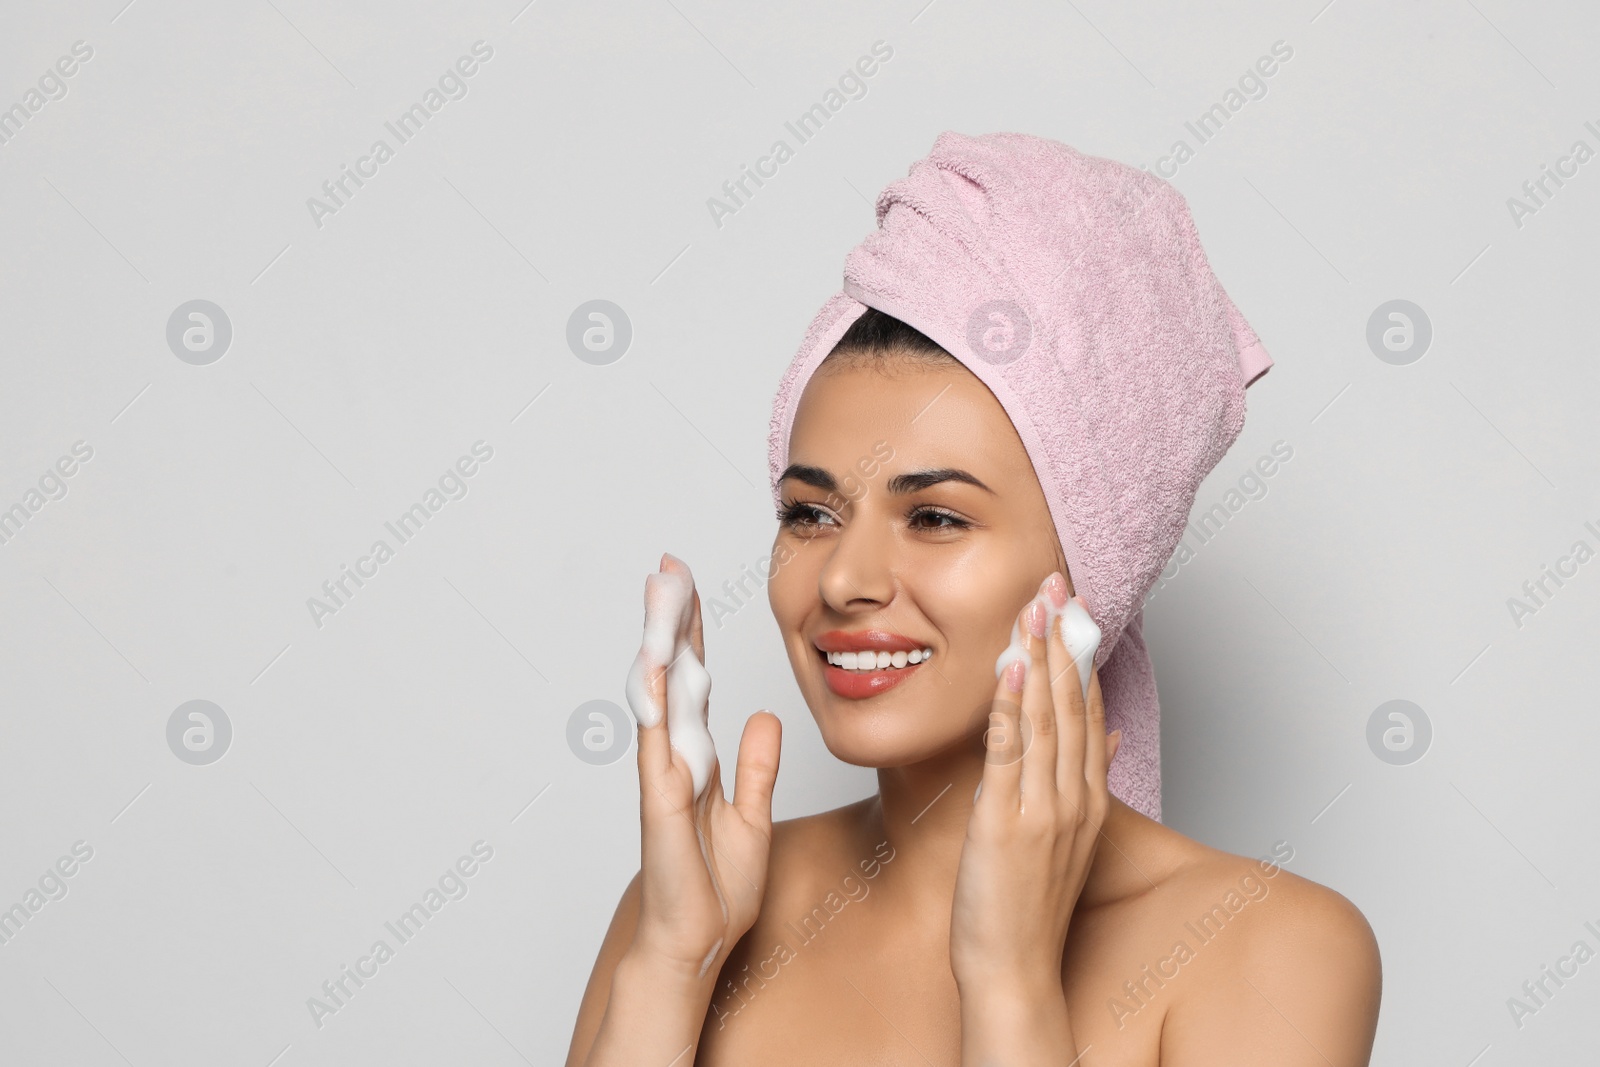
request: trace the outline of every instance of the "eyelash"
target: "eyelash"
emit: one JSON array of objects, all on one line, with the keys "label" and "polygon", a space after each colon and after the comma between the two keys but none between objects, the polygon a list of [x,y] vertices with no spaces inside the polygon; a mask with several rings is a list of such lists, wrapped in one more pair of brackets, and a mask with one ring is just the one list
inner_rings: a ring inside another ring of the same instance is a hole
[{"label": "eyelash", "polygon": [[[815,525],[814,521],[806,521],[803,516],[819,514],[821,509],[814,505],[796,501],[783,501],[777,513],[777,519],[783,527],[791,529],[806,525]],[[928,505],[924,505],[912,509],[908,514],[908,519],[914,523],[919,515],[932,515],[948,520],[947,524],[921,528],[925,530],[965,529],[971,527],[971,523],[946,510]]]}]

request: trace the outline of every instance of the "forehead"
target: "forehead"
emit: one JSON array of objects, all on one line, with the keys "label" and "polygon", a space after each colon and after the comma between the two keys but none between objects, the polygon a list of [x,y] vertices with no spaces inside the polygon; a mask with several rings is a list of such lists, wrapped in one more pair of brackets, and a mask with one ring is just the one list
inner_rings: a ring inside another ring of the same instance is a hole
[{"label": "forehead", "polygon": [[885,370],[874,365],[826,367],[811,377],[802,394],[791,431],[789,461],[838,470],[853,466],[857,458],[872,456],[879,441],[888,443],[896,459],[887,466],[962,466],[983,478],[1032,477],[1032,468],[1020,439],[1001,404],[979,379],[961,365],[929,365],[896,360]]}]

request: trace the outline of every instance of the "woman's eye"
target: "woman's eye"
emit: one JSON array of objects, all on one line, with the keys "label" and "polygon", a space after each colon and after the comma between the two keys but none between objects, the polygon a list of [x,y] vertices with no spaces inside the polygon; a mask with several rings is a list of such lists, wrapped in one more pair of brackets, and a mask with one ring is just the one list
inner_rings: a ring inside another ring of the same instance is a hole
[{"label": "woman's eye", "polygon": [[[956,516],[940,510],[928,508],[923,508],[913,512],[911,519],[912,525],[925,530],[942,530],[967,528],[970,524]],[[932,520],[929,524],[918,526],[919,521],[924,520]]]},{"label": "woman's eye", "polygon": [[[817,530],[836,523],[832,516],[817,506],[799,502],[786,503],[778,512],[778,519],[783,528],[795,530]],[[936,508],[922,507],[913,510],[909,516],[909,524],[914,529],[925,531],[938,531],[969,528],[971,524],[957,516]]]},{"label": "woman's eye", "polygon": [[801,503],[792,503],[784,506],[778,516],[780,523],[787,528],[812,527],[821,525],[818,519],[825,519],[829,517],[817,507]]}]

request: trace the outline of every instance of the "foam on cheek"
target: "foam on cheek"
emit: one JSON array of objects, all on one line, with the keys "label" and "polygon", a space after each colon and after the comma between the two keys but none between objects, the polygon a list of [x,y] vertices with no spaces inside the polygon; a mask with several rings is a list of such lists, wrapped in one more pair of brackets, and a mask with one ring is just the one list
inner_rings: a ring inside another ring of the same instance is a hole
[{"label": "foam on cheek", "polygon": [[684,758],[691,772],[697,799],[707,786],[715,760],[714,743],[708,728],[708,698],[711,682],[709,674],[694,652],[689,637],[693,608],[693,582],[685,567],[684,572],[657,572],[646,577],[644,640],[628,675],[625,691],[631,711],[642,729],[659,725],[663,712],[652,697],[650,679],[664,668],[666,672],[666,718],[670,746]]},{"label": "foam on cheek", "polygon": [[[1101,630],[1076,598],[1070,598],[1064,608],[1057,609],[1048,595],[1039,595],[1037,599],[1044,605],[1046,612],[1046,635],[1048,639],[1053,621],[1060,617],[1062,639],[1076,666],[1083,688],[1083,696],[1086,708],[1089,698],[1090,676],[1093,660],[1102,636]],[[1008,665],[1015,661],[1030,662],[1030,657],[1023,643],[1020,617],[1014,623],[1010,642],[997,659],[995,668],[997,681]],[[1025,777],[1019,772],[1019,789],[1025,792]],[[981,794],[981,781],[974,794],[974,803]]]},{"label": "foam on cheek", "polygon": [[[1060,618],[1062,639],[1077,668],[1083,690],[1083,696],[1086,707],[1089,698],[1090,676],[1093,660],[1103,633],[1077,598],[1070,598],[1064,608],[1057,609],[1048,596],[1041,595],[1037,598],[1045,606],[1047,637],[1055,619]],[[1013,622],[1011,641],[997,659],[995,668],[997,681],[1012,661],[1027,662],[1030,657],[1023,643],[1020,619]]]}]

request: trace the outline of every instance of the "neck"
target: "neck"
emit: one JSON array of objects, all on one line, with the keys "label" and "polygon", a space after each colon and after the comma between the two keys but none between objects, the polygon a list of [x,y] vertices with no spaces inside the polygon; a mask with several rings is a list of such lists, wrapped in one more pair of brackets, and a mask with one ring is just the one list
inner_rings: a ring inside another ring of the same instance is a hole
[{"label": "neck", "polygon": [[[960,857],[984,765],[981,748],[945,754],[908,766],[878,769],[879,793],[862,809],[863,839],[868,849],[885,840],[893,849],[894,859],[883,867],[878,888],[901,902],[906,914],[926,914],[926,909],[950,912]],[[1140,855],[1148,856],[1152,833],[1160,825],[1112,796],[1089,874],[1079,897],[1078,908],[1088,908],[1114,902],[1152,888],[1156,871],[1141,870]]]}]

